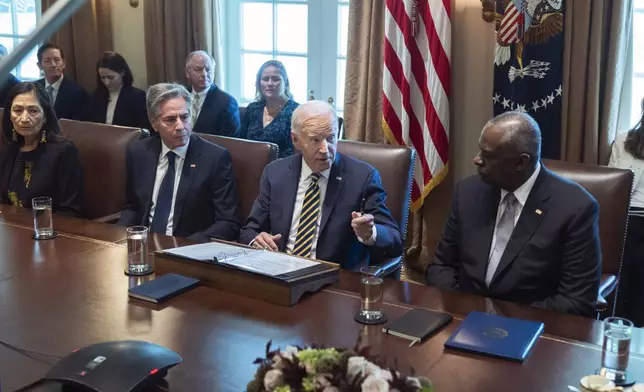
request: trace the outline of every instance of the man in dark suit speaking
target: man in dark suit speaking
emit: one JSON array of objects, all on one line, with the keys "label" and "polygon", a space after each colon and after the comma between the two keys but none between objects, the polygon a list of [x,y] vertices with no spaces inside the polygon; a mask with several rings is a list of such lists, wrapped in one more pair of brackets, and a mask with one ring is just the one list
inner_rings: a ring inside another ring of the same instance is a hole
[{"label": "man in dark suit speaking", "polygon": [[187,90],[179,85],[162,83],[149,87],[146,98],[148,114],[153,128],[157,135],[131,143],[126,154],[127,175],[126,192],[126,206],[119,221],[120,225],[149,225],[151,232],[190,238],[199,241],[207,241],[212,238],[236,241],[240,225],[237,188],[228,151],[191,133],[191,97]]},{"label": "man in dark suit speaking", "polygon": [[213,77],[216,64],[212,58],[205,51],[194,51],[187,56],[185,68],[186,76],[192,90],[192,122],[194,132],[233,137],[239,136],[240,121],[238,104],[234,97],[223,91],[213,83]]},{"label": "man in dark suit speaking", "polygon": [[479,142],[480,151],[474,159],[479,174],[459,182],[455,188],[450,214],[436,252],[434,261],[427,269],[427,283],[443,288],[475,293],[489,297],[514,301],[573,314],[593,316],[601,272],[601,257],[598,227],[599,207],[595,199],[580,186],[556,175],[540,164],[541,134],[538,125],[531,117],[523,113],[508,112],[494,118],[483,129]]},{"label": "man in dark suit speaking", "polygon": [[292,116],[292,137],[294,145],[300,153],[271,163],[266,168],[262,176],[259,195],[254,204],[245,226],[241,231],[240,242],[253,245],[257,248],[284,251],[298,256],[334,262],[348,269],[354,269],[368,262],[370,257],[380,260],[401,255],[403,248],[400,232],[386,205],[386,196],[377,170],[368,164],[336,152],[338,128],[337,116],[334,109],[327,103],[319,101],[309,101],[296,109]]}]

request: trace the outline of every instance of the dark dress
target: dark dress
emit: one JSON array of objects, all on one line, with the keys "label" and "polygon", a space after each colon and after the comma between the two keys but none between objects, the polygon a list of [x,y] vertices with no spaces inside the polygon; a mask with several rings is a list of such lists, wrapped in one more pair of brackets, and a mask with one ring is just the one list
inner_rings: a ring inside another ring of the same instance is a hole
[{"label": "dark dress", "polygon": [[48,196],[52,198],[52,212],[70,216],[80,216],[82,199],[83,181],[83,174],[78,151],[72,142],[63,139],[53,142],[41,143],[35,150],[22,153],[17,145],[4,146],[1,153],[0,168],[0,203],[13,205],[18,207],[31,208],[33,197]]},{"label": "dark dress", "polygon": [[265,105],[265,101],[255,102],[248,105],[241,127],[240,138],[249,140],[269,142],[276,144],[279,148],[279,158],[287,157],[293,154],[293,146],[291,136],[291,120],[293,111],[300,105],[292,100],[288,100],[282,109],[274,119],[265,127],[263,127],[263,116]]}]

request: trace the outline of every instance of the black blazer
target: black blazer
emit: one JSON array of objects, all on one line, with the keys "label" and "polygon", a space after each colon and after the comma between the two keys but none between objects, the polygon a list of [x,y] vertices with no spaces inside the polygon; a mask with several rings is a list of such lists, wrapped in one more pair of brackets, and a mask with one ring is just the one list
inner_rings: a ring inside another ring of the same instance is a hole
[{"label": "black blazer", "polygon": [[[229,151],[192,134],[177,191],[173,219],[174,225],[173,235],[180,237],[188,237],[197,241],[207,241],[212,238],[236,241],[241,223],[239,216],[237,187],[232,168],[232,163]],[[135,225],[147,225],[150,210],[156,173],[162,142],[160,137],[150,137],[130,144],[126,154],[127,179],[126,188],[126,205],[118,224],[126,226]]]},{"label": "black blazer", "polygon": [[209,89],[198,117],[193,127],[193,132],[233,137],[238,137],[239,133],[240,123],[238,104],[234,97],[223,91],[213,84]]},{"label": "black blazer", "polygon": [[[140,128],[151,130],[151,126],[148,117],[146,107],[146,94],[144,91],[134,87],[124,85],[119,94],[114,113],[112,124],[116,125]],[[84,108],[81,118],[84,121],[102,123],[106,123],[106,118],[109,95],[104,89],[97,89],[90,97]]]},{"label": "black blazer", "polygon": [[[29,201],[23,206],[30,209],[32,197],[47,196],[52,197],[52,207],[54,213],[71,216],[81,216],[83,185],[83,172],[78,151],[71,141],[61,139],[56,142],[49,141],[40,145],[37,150],[38,154],[33,166],[30,186],[25,190],[26,194],[21,198]],[[8,193],[12,171],[20,149],[16,144],[8,146],[3,146],[0,156],[0,203],[9,205]]]},{"label": "black blazer", "polygon": [[6,100],[10,90],[16,85],[21,82],[12,74],[7,75],[7,79],[0,89],[0,107],[4,107],[6,102],[4,101]]},{"label": "black blazer", "polygon": [[443,288],[459,290],[496,298],[518,302],[578,315],[594,316],[594,303],[597,299],[601,270],[601,256],[598,226],[599,206],[595,199],[581,187],[541,167],[541,171],[531,191],[489,287],[484,283],[500,197],[500,190],[486,184],[477,176],[470,177],[458,183],[454,192],[450,214],[441,239],[436,250],[434,262],[428,266],[426,283]]},{"label": "black blazer", "polygon": [[[56,99],[54,107],[56,114],[59,119],[63,118],[70,119],[79,119],[87,99],[87,92],[81,87],[66,77],[63,76],[63,80],[60,86]],[[45,87],[45,78],[36,81],[44,87]]]},{"label": "black blazer", "polygon": [[[335,161],[332,165],[325,196],[316,251],[316,259],[334,262],[347,269],[354,269],[369,262],[370,257],[379,260],[400,256],[403,250],[401,234],[386,205],[386,193],[382,187],[379,173],[373,166],[337,152]],[[279,251],[285,251],[288,240],[302,165],[302,156],[298,154],[271,163],[266,167],[261,179],[260,192],[253,206],[249,217],[240,235],[240,243],[249,244],[261,231],[283,235],[278,242]],[[351,226],[352,211],[359,211],[364,197],[364,212],[374,216],[377,230],[376,242],[373,246],[368,247],[359,242]]]}]

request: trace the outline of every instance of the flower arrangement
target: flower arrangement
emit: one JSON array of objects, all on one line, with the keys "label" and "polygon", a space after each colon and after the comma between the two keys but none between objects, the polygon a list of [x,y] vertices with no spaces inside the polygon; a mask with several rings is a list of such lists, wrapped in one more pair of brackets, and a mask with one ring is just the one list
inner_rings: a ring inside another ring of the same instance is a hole
[{"label": "flower arrangement", "polygon": [[267,342],[265,358],[257,358],[253,363],[259,366],[254,378],[247,386],[247,392],[433,392],[432,383],[427,379],[422,377],[404,376],[392,368],[386,370],[373,363],[378,359],[369,357],[369,348],[340,349],[312,346],[304,348],[297,346],[288,346],[283,352],[278,349],[271,352],[271,342]]}]

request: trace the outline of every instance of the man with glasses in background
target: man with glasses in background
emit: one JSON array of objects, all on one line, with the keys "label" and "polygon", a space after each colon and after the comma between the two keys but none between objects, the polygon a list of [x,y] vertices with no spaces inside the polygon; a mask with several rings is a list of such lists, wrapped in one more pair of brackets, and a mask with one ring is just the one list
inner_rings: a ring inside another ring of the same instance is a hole
[{"label": "man with glasses in background", "polygon": [[86,100],[87,94],[85,90],[64,75],[65,63],[64,53],[61,48],[48,42],[37,50],[38,66],[44,73],[44,78],[36,81],[45,88],[53,102],[55,111],[58,118],[78,119]]}]

